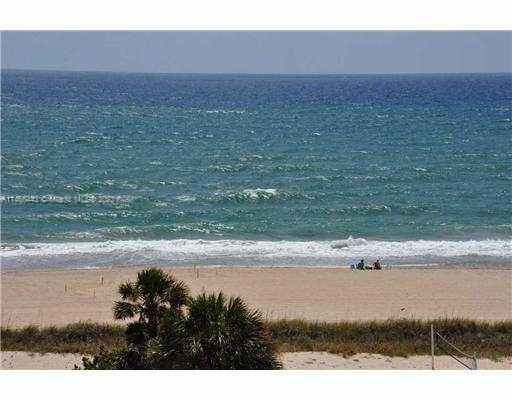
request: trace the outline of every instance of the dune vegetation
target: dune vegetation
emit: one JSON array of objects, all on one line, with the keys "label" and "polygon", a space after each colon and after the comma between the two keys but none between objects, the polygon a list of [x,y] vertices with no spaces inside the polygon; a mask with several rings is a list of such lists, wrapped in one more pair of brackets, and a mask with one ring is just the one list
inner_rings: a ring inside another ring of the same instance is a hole
[{"label": "dune vegetation", "polygon": [[[430,321],[401,319],[397,320],[357,322],[341,322],[335,323],[292,320],[265,321],[269,334],[278,352],[315,351],[324,351],[347,356],[363,352],[394,356],[430,355],[430,324],[434,323],[437,329],[455,345],[470,354],[476,352],[478,357],[496,359],[512,356],[512,321],[496,322],[492,323],[458,319],[442,319]],[[109,350],[118,349],[126,345],[125,325],[86,323],[76,323],[61,327],[46,327],[28,326],[21,329],[1,328],[1,350],[47,353],[70,353],[95,354],[102,348]]]}]

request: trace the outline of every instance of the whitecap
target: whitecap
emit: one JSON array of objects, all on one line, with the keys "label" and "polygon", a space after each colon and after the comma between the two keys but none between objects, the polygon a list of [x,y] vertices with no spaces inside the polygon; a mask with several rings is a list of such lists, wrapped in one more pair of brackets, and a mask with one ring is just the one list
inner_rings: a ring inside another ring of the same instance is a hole
[{"label": "whitecap", "polygon": [[353,238],[350,235],[347,239],[334,242],[331,247],[334,249],[343,248],[347,248],[353,246],[358,246],[367,244],[367,241],[363,238]]},{"label": "whitecap", "polygon": [[[383,241],[349,237],[339,241],[261,241],[239,240],[198,240],[186,239],[164,240],[123,240],[96,242],[92,241],[85,242],[6,244],[8,250],[1,253],[2,267],[20,267],[44,265],[52,266],[61,265],[65,267],[84,266],[108,266],[179,265],[185,263],[221,264],[242,265],[299,266],[330,266],[347,265],[362,258],[380,258],[385,265],[390,260],[403,264],[411,261],[418,264],[437,263],[460,257],[480,257],[488,267],[489,257],[496,257],[506,260],[511,258],[511,240],[488,239],[484,240],[449,241],[438,240]],[[195,229],[212,230],[216,227],[183,226],[179,229]],[[93,233],[88,237],[93,240]]]},{"label": "whitecap", "polygon": [[197,200],[196,196],[188,195],[178,195],[180,196],[176,196],[175,199],[181,202],[193,202]]}]

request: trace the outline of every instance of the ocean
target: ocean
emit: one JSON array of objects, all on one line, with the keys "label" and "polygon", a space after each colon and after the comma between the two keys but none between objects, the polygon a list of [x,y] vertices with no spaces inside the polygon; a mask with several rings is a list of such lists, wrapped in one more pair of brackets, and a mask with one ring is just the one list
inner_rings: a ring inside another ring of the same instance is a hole
[{"label": "ocean", "polygon": [[511,265],[512,213],[512,74],[356,75],[323,76],[142,74],[23,71],[3,70],[1,78],[1,260],[3,269],[38,268],[89,268],[119,266],[220,266],[346,266],[363,258],[369,263],[379,258],[384,265],[493,267]]}]

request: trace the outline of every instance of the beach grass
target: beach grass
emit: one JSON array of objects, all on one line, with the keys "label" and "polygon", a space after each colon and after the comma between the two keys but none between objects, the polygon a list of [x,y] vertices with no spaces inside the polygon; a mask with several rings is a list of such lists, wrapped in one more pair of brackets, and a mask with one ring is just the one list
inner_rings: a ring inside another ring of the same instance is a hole
[{"label": "beach grass", "polygon": [[71,353],[92,354],[98,352],[100,348],[113,349],[125,346],[125,327],[122,325],[80,322],[60,327],[51,326],[42,328],[32,325],[20,329],[2,328],[0,334],[0,348],[4,351],[27,351],[41,353]]},{"label": "beach grass", "polygon": [[[437,331],[462,350],[470,354],[476,353],[477,357],[496,360],[512,356],[512,321],[489,322],[460,319],[441,319],[429,321],[406,319],[395,319],[384,321],[349,321],[333,323],[298,320],[267,321],[269,333],[276,344],[279,352],[321,351],[348,356],[359,353],[369,353],[403,357],[430,354],[430,324],[433,323]],[[0,340],[1,351],[24,351],[42,353],[71,353],[92,354],[98,352],[100,348],[115,349],[125,346],[124,326],[111,324],[77,323],[61,327],[42,327],[30,326],[20,329],[2,328]],[[437,354],[444,354],[439,349]]]},{"label": "beach grass", "polygon": [[[311,322],[300,320],[283,320],[269,323],[269,329],[281,352],[310,351],[321,351],[348,356],[359,353],[369,353],[404,357],[416,355],[431,355],[430,338],[430,323],[434,324],[436,331],[440,333],[458,348],[469,354],[476,352],[478,357],[497,359],[504,357],[512,356],[512,321],[496,322],[488,322],[459,319],[441,319],[430,321],[403,319],[376,321],[339,322],[335,323]],[[444,354],[438,348],[435,353]]]}]

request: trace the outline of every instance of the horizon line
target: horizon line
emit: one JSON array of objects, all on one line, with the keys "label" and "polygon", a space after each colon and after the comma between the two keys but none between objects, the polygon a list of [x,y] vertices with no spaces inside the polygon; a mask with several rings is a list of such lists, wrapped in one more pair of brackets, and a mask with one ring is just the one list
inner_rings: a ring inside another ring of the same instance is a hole
[{"label": "horizon line", "polygon": [[27,68],[7,68],[1,67],[0,72],[6,72],[10,71],[17,72],[47,72],[70,73],[95,73],[118,74],[136,74],[159,75],[220,75],[243,76],[333,76],[366,76],[377,75],[381,76],[402,75],[489,75],[493,74],[495,75],[512,74],[512,71],[501,71],[483,72],[479,71],[463,72],[373,72],[357,73],[353,72],[343,73],[328,72],[308,73],[299,73],[255,72],[168,72],[146,71],[125,71],[103,70],[81,70],[49,69]]}]

